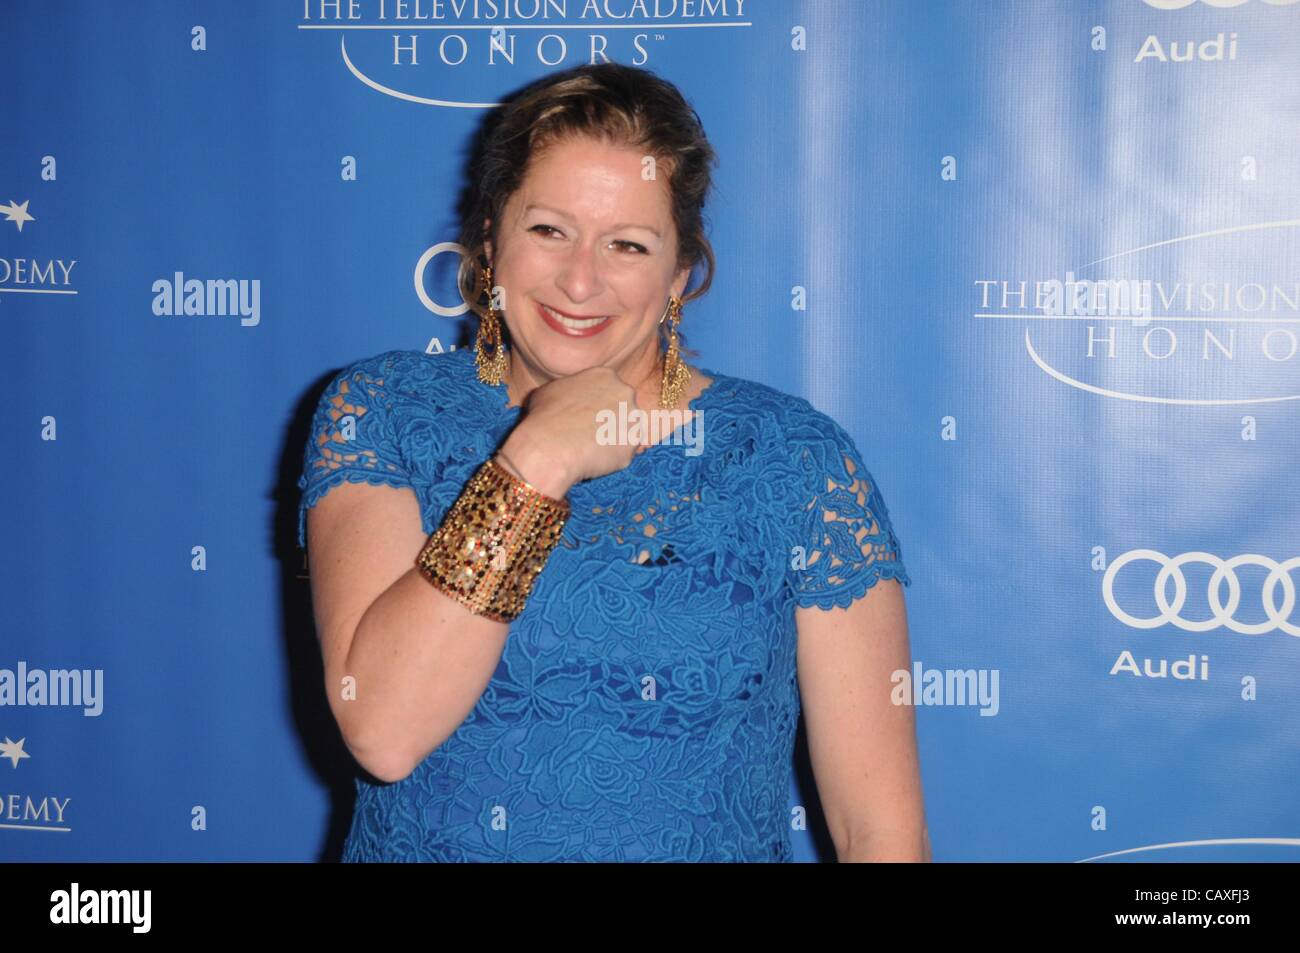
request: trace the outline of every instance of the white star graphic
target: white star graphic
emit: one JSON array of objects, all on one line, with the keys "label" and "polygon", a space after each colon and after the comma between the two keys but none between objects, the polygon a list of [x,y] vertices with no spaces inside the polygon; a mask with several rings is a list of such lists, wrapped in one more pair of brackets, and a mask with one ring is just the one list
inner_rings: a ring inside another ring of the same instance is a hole
[{"label": "white star graphic", "polygon": [[15,222],[18,231],[22,232],[23,224],[27,221],[33,221],[34,217],[29,214],[27,210],[30,200],[26,200],[20,205],[11,199],[7,206],[0,205],[0,212],[4,213],[7,220]]},{"label": "white star graphic", "polygon": [[20,758],[30,758],[31,756],[23,750],[22,746],[25,742],[25,738],[21,739],[16,743],[6,736],[4,743],[0,745],[0,758],[10,758],[15,769]]}]

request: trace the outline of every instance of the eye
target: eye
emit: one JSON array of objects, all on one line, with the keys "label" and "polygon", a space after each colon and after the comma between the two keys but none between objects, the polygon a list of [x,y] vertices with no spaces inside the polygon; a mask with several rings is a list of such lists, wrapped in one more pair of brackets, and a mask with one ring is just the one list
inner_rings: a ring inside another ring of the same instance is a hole
[{"label": "eye", "polygon": [[[648,250],[643,245],[627,240],[615,240],[612,244],[625,247],[635,254],[648,254]],[[549,233],[553,232],[558,235],[563,235],[558,229],[543,223],[539,223],[529,228],[528,231],[540,234],[544,237],[551,237]]]}]

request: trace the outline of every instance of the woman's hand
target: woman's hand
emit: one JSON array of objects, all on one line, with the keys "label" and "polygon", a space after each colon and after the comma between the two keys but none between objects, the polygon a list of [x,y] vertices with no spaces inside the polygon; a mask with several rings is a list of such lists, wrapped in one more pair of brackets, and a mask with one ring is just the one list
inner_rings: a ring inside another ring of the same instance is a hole
[{"label": "woman's hand", "polygon": [[548,496],[559,498],[575,483],[624,469],[646,444],[614,443],[598,444],[599,413],[604,410],[617,416],[619,403],[626,403],[628,412],[638,408],[635,389],[609,367],[597,366],[544,384],[532,390],[524,403],[524,416],[501,447],[505,459],[497,458],[504,466]]}]

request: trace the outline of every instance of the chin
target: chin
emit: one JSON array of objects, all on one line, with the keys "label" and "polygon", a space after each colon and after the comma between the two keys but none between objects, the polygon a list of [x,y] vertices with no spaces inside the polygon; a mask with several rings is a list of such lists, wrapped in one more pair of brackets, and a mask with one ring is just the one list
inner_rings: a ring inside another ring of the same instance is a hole
[{"label": "chin", "polygon": [[544,371],[556,377],[568,376],[601,364],[607,360],[608,353],[604,345],[598,348],[587,345],[580,341],[576,345],[552,344],[542,348],[530,347],[529,352]]}]

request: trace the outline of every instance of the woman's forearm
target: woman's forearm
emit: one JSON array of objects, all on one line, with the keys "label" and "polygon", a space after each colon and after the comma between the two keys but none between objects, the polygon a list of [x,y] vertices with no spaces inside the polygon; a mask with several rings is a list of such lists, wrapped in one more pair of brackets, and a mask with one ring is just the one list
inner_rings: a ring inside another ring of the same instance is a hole
[{"label": "woman's forearm", "polygon": [[[477,614],[430,584],[414,565],[372,603],[356,626],[342,673],[329,673],[335,713],[347,743],[361,765],[381,780],[394,781],[403,778],[456,731],[476,705],[500,661],[510,626]],[[572,485],[563,468],[548,458],[544,442],[520,427],[501,447],[508,459],[496,458],[505,468],[558,498]],[[343,692],[349,684],[355,689],[351,696]]]},{"label": "woman's forearm", "polygon": [[883,831],[852,838],[843,849],[837,849],[837,861],[842,863],[851,862],[931,862],[928,828],[916,830]]},{"label": "woman's forearm", "polygon": [[[375,776],[388,782],[404,778],[459,727],[482,695],[500,659],[510,626],[474,613],[432,586],[414,566],[371,604],[357,626],[341,677],[351,676],[355,690],[352,700],[341,695],[334,706],[345,737],[358,761]],[[336,693],[343,690],[342,677],[332,679]]]}]

